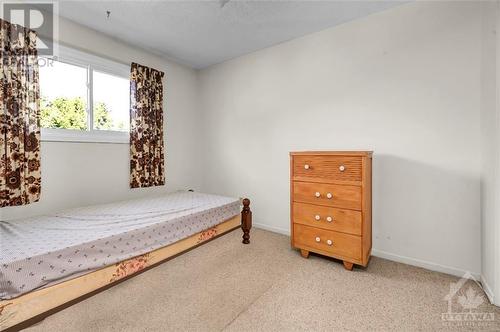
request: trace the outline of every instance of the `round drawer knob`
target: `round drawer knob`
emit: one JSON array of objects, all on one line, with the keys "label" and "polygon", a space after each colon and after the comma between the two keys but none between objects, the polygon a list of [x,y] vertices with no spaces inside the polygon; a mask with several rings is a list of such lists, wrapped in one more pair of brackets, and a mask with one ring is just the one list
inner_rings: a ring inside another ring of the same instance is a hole
[{"label": "round drawer knob", "polygon": [[345,170],[345,166],[344,165],[340,165],[342,166],[339,166],[339,170],[342,172],[346,171]]},{"label": "round drawer knob", "polygon": [[315,241],[319,243],[321,241],[320,237],[316,237],[315,240]]},{"label": "round drawer knob", "polygon": [[334,196],[330,193],[327,193],[326,197],[329,199],[330,199]]},{"label": "round drawer knob", "polygon": [[308,170],[309,168],[310,170],[310,165],[306,164],[304,165],[304,169]]},{"label": "round drawer knob", "polygon": [[333,220],[333,218],[329,216],[326,218],[327,222],[332,222]]},{"label": "round drawer knob", "polygon": [[315,197],[319,197],[318,198],[321,196],[320,192],[316,192],[315,195]]},{"label": "round drawer knob", "polygon": [[327,243],[330,247],[333,243],[333,241],[331,240],[327,240]]},{"label": "round drawer knob", "polygon": [[319,221],[320,219],[320,215],[315,215],[315,220]]}]

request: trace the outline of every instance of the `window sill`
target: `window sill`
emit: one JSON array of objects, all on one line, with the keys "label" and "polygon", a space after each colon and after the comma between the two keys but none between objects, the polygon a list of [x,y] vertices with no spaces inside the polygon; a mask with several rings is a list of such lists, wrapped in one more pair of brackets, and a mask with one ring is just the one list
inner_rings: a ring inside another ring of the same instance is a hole
[{"label": "window sill", "polygon": [[129,132],[109,131],[102,131],[96,130],[88,131],[74,130],[41,128],[41,142],[63,142],[86,143],[97,143],[120,144],[129,144]]}]

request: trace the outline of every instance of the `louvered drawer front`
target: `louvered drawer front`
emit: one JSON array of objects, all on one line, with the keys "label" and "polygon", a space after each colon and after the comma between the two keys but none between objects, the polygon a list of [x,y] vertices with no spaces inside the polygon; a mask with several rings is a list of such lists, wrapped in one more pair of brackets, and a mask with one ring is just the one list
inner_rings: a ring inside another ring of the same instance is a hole
[{"label": "louvered drawer front", "polygon": [[293,222],[309,226],[315,227],[357,235],[361,235],[362,231],[362,216],[360,211],[348,210],[328,207],[303,203],[294,203],[293,208]]},{"label": "louvered drawer front", "polygon": [[293,165],[294,179],[302,181],[328,182],[335,181],[358,182],[362,180],[362,157],[334,156],[295,156]]},{"label": "louvered drawer front", "polygon": [[321,229],[298,224],[294,224],[294,237],[295,245],[301,248],[312,250],[317,250],[325,253],[339,256],[343,258],[350,258],[357,261],[361,259],[361,238],[358,236]]},{"label": "louvered drawer front", "polygon": [[308,203],[343,208],[361,210],[361,199],[362,195],[361,191],[361,187],[357,186],[340,185],[336,185],[317,183],[295,182],[293,184],[293,200],[296,202]]}]

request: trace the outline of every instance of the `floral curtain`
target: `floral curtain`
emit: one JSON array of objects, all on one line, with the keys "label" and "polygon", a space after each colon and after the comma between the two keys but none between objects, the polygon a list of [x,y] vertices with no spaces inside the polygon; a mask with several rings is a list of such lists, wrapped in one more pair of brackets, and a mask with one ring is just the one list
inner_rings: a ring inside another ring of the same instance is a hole
[{"label": "floral curtain", "polygon": [[40,155],[39,100],[39,81],[36,42],[36,33],[21,26],[12,24],[4,20],[0,19],[0,112],[0,207],[28,204],[39,200],[41,188]]},{"label": "floral curtain", "polygon": [[130,90],[130,184],[132,188],[146,187],[164,185],[165,181],[164,166],[163,116],[163,85],[162,80],[165,73],[136,63],[132,63],[131,69]]}]

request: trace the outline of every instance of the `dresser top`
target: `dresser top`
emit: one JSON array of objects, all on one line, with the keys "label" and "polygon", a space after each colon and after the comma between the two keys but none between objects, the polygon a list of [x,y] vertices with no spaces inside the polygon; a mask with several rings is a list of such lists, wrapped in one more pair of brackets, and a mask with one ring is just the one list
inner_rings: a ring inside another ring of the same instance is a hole
[{"label": "dresser top", "polygon": [[329,155],[348,156],[371,156],[373,153],[373,151],[297,151],[295,152],[290,152],[290,156],[297,155]]}]

